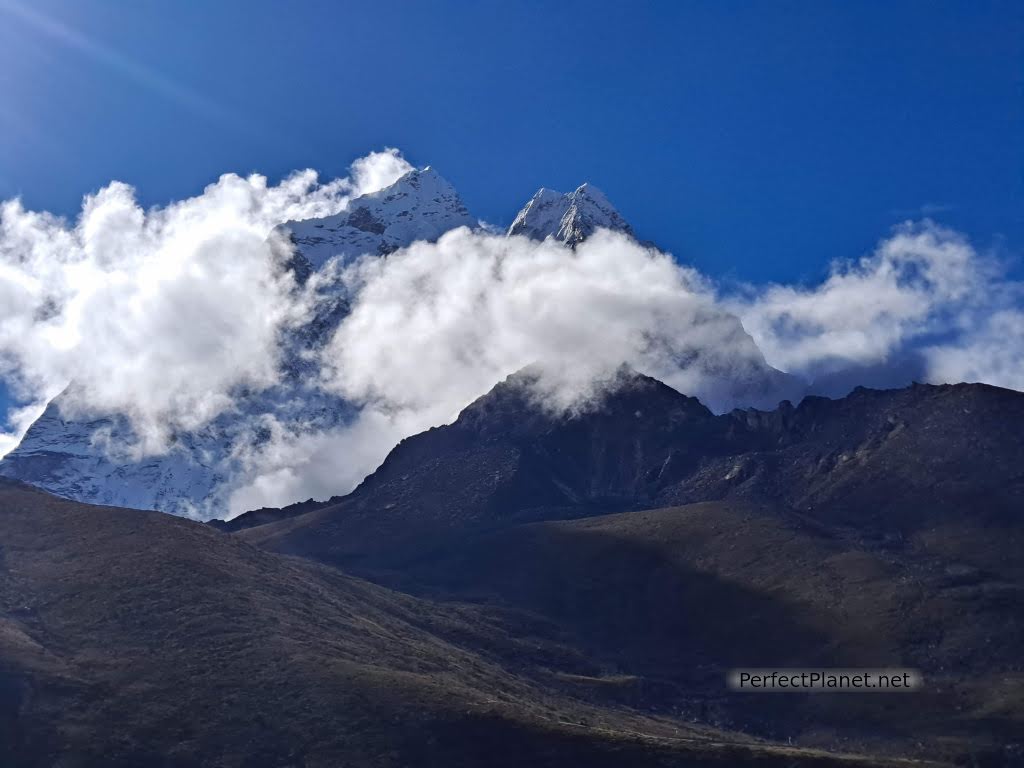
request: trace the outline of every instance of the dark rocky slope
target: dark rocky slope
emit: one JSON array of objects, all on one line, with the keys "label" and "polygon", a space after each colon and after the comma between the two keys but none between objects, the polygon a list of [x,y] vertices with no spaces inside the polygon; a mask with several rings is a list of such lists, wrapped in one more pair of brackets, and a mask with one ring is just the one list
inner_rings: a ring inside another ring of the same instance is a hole
[{"label": "dark rocky slope", "polygon": [[[321,560],[413,593],[521,609],[558,624],[572,643],[609,671],[640,680],[643,705],[806,743],[1002,764],[1020,753],[1024,696],[1024,576],[1019,555],[1024,527],[1024,394],[981,385],[921,386],[889,391],[858,390],[842,400],[811,399],[770,412],[742,411],[716,417],[696,402],[648,378],[629,374],[600,407],[571,416],[554,416],[535,406],[525,375],[517,375],[466,409],[455,423],[405,440],[355,493],[321,508],[241,531],[240,536],[267,548]],[[724,670],[736,665],[919,666],[931,684],[925,693],[878,699],[872,696],[736,698],[723,692]]]},{"label": "dark rocky slope", "polygon": [[[897,544],[915,536],[938,550],[953,540],[958,552],[1002,574],[1020,576],[1020,510],[1024,508],[1024,394],[985,385],[923,386],[884,391],[859,389],[839,401],[809,396],[796,407],[785,403],[772,412],[749,410],[715,416],[699,403],[646,376],[624,372],[617,387],[600,404],[576,414],[555,415],[535,405],[529,371],[511,377],[465,409],[455,422],[404,440],[354,493],[316,508],[300,505],[281,511],[263,511],[250,522],[274,521],[247,536],[270,548],[343,564],[377,556],[392,562],[423,551],[425,543],[477,527],[487,528],[530,520],[554,519],[734,498],[769,504],[828,530]],[[235,531],[249,527],[245,515],[230,524]]]}]

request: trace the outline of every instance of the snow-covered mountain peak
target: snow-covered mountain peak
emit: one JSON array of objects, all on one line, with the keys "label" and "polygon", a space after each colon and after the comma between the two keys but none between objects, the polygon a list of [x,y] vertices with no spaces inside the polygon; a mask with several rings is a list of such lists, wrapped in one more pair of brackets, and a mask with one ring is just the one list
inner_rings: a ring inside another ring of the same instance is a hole
[{"label": "snow-covered mountain peak", "polygon": [[387,188],[352,199],[340,213],[325,218],[288,222],[279,229],[288,233],[297,250],[315,270],[335,256],[347,261],[365,254],[384,255],[419,240],[435,240],[447,231],[462,226],[474,226],[476,222],[451,184],[429,166],[408,172]]},{"label": "snow-covered mountain peak", "polygon": [[508,235],[523,235],[540,241],[549,237],[575,246],[599,228],[606,228],[634,236],[633,230],[599,189],[589,183],[584,183],[570,193],[566,194],[543,188],[538,191],[516,217],[508,231]]},{"label": "snow-covered mountain peak", "polygon": [[602,191],[592,184],[588,182],[583,182],[570,196],[577,199],[588,198],[598,204],[608,207],[612,207],[607,198]]},{"label": "snow-covered mountain peak", "polygon": [[[416,197],[421,196],[435,199],[444,197],[453,198],[459,198],[453,186],[431,166],[427,166],[421,169],[413,169],[402,176],[390,186],[364,196],[368,198],[378,199],[387,197],[408,196]],[[351,202],[360,201],[360,197]]]}]

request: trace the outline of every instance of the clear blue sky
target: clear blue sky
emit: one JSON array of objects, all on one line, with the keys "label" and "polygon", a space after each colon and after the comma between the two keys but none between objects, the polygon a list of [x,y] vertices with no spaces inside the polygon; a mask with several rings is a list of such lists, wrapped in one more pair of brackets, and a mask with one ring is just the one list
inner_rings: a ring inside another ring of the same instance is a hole
[{"label": "clear blue sky", "polygon": [[54,22],[47,30],[12,16],[0,4],[0,197],[21,194],[28,206],[73,214],[83,194],[116,177],[136,185],[145,204],[193,194],[222,172],[259,170],[274,177],[307,165],[336,176],[357,156],[385,145],[399,146],[414,164],[433,164],[456,185],[474,214],[504,224],[538,186],[570,189],[585,179],[603,188],[639,232],[712,275],[750,280],[816,280],[831,258],[861,255],[896,222],[923,209],[986,245],[996,243],[1015,253],[1024,245],[1024,4],[1017,2],[570,2],[149,2],[142,0],[31,0],[31,6]]}]

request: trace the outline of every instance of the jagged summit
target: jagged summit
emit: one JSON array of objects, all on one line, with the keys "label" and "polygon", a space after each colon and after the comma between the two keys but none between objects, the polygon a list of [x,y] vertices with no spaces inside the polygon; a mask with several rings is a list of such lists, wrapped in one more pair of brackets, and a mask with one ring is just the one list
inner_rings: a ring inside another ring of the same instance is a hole
[{"label": "jagged summit", "polygon": [[279,229],[289,232],[292,242],[315,270],[336,255],[345,261],[369,253],[384,255],[419,240],[435,240],[447,231],[462,226],[472,226],[476,223],[453,186],[431,167],[411,170],[385,189],[352,199],[343,211],[328,217],[287,223]]},{"label": "jagged summit", "polygon": [[540,240],[550,237],[574,247],[600,227],[635,236],[631,227],[598,188],[589,183],[584,183],[571,193],[565,194],[542,187],[518,214],[508,231],[508,235],[521,235]]},{"label": "jagged summit", "polygon": [[620,416],[631,428],[645,413],[657,413],[659,418],[672,411],[677,421],[697,422],[713,418],[713,414],[696,398],[685,395],[654,378],[640,373],[625,363],[606,377],[572,407],[566,408],[547,402],[548,388],[544,385],[544,368],[535,364],[511,374],[465,408],[454,423],[467,432],[479,437],[512,437],[544,433],[572,421],[591,418],[596,414]]}]

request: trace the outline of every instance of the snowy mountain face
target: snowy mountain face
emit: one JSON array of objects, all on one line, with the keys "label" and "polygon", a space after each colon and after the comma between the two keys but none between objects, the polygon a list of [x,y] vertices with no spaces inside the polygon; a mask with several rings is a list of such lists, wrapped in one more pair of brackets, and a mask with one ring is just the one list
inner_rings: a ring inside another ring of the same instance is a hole
[{"label": "snowy mountain face", "polygon": [[[235,410],[222,414],[199,431],[177,435],[167,453],[135,461],[111,452],[109,446],[124,446],[136,442],[129,420],[123,417],[92,418],[75,415],[65,394],[54,399],[12,452],[0,461],[0,475],[17,478],[60,495],[86,502],[163,511],[202,518],[225,513],[229,480],[239,470],[238,448],[258,448],[274,425],[286,425],[290,431],[318,432],[343,425],[356,416],[356,409],[344,400],[317,387],[316,353],[330,338],[349,310],[349,297],[342,283],[328,280],[320,284],[316,313],[305,325],[284,332],[280,384],[267,390],[235,396]],[[296,248],[289,262],[300,284],[335,255],[345,263],[365,254],[384,255],[419,240],[435,240],[446,231],[475,223],[453,187],[431,168],[409,172],[388,188],[352,200],[342,212],[326,218],[287,223],[278,229]]]},{"label": "snowy mountain face", "polygon": [[[305,325],[284,332],[280,383],[270,389],[253,393],[236,393],[235,406],[198,431],[176,435],[168,453],[135,461],[109,448],[135,443],[129,420],[121,415],[98,419],[78,416],[69,408],[66,394],[54,399],[28,431],[19,446],[0,461],[0,474],[20,479],[57,494],[85,502],[157,510],[204,519],[225,514],[231,479],[241,470],[239,455],[268,441],[275,426],[295,432],[317,433],[347,424],[359,413],[354,405],[319,388],[316,352],[329,341],[349,310],[351,298],[341,280],[321,280],[315,314]],[[295,246],[288,261],[300,285],[336,256],[345,264],[365,255],[381,257],[419,240],[433,241],[449,230],[476,224],[454,189],[433,169],[412,170],[386,189],[353,199],[343,211],[327,218],[288,222],[277,230]],[[700,320],[717,326],[715,338],[733,338],[728,350],[694,349],[679,366],[692,366],[722,382],[715,392],[701,393],[712,410],[737,401],[773,408],[781,397],[799,398],[802,393],[794,380],[769,366],[737,318],[720,311]],[[631,228],[599,190],[586,183],[567,195],[541,188],[516,217],[507,234],[542,240],[550,237],[574,247],[601,227],[634,236]]]},{"label": "snowy mountain face", "polygon": [[352,200],[344,211],[326,218],[286,223],[281,229],[290,233],[291,240],[314,269],[319,269],[331,258],[337,256],[344,262],[365,254],[385,255],[418,240],[434,241],[447,231],[463,226],[473,227],[476,223],[452,186],[433,169],[412,170],[388,188]]},{"label": "snowy mountain face", "polygon": [[562,194],[542,187],[519,213],[508,230],[508,236],[521,235],[537,240],[545,240],[548,236],[573,247],[601,228],[620,232],[633,237],[633,230],[601,192],[593,186],[585,183],[569,194]]},{"label": "snowy mountain face", "polygon": [[215,467],[205,463],[200,452],[191,453],[177,446],[168,454],[139,461],[119,461],[109,456],[101,443],[104,436],[125,437],[132,433],[125,418],[79,419],[64,416],[58,396],[27,432],[19,446],[0,462],[0,472],[67,497],[95,503],[163,510],[180,514],[189,514],[189,500],[211,490],[223,480]]}]

